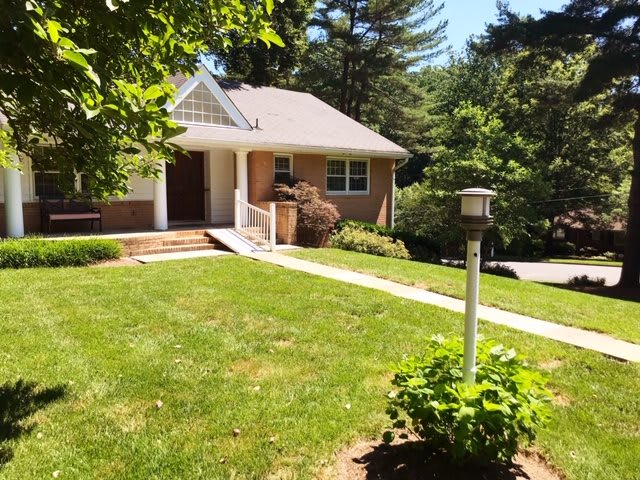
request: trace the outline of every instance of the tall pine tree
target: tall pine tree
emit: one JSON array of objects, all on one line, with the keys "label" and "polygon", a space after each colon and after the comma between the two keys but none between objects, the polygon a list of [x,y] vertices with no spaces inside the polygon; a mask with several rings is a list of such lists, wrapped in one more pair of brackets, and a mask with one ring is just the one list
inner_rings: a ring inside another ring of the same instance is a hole
[{"label": "tall pine tree", "polygon": [[510,49],[535,48],[539,54],[550,54],[559,47],[569,54],[583,51],[587,45],[595,43],[598,52],[590,60],[575,97],[576,102],[603,93],[609,94],[618,112],[634,112],[636,117],[632,147],[634,161],[632,170],[624,260],[619,287],[640,288],[640,3],[636,0],[573,0],[558,12],[546,12],[538,21],[530,17],[522,18],[510,11],[506,5],[501,5],[500,23],[489,27],[488,32],[495,51]]},{"label": "tall pine tree", "polygon": [[375,108],[376,100],[392,97],[397,89],[409,90],[402,76],[414,67],[435,54],[444,37],[445,22],[440,22],[429,29],[429,25],[444,5],[435,5],[433,0],[322,0],[311,23],[317,37],[312,43],[310,54],[301,72],[302,86],[318,94],[344,113],[359,121],[365,120],[367,107]]},{"label": "tall pine tree", "polygon": [[314,0],[283,0],[276,4],[270,18],[272,28],[278,33],[285,45],[284,49],[270,47],[263,43],[242,44],[233,41],[233,46],[229,48],[222,47],[218,44],[212,44],[210,53],[216,65],[223,68],[226,78],[245,82],[256,85],[285,87],[291,85],[293,74],[300,66],[301,60],[308,46],[307,29],[311,17],[314,4]]}]

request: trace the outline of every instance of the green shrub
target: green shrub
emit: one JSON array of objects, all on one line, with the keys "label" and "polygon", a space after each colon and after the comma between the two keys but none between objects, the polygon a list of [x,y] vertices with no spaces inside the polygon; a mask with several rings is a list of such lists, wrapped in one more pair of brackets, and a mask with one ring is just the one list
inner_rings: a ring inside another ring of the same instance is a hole
[{"label": "green shrub", "polygon": [[383,236],[364,230],[358,227],[347,226],[331,235],[330,240],[330,247],[370,254],[380,256],[404,259],[411,259],[410,255],[402,241],[394,241],[391,237]]},{"label": "green shrub", "polygon": [[355,220],[347,219],[343,219],[336,223],[335,230],[340,231],[345,228],[355,228],[380,235],[381,236],[385,236],[393,238],[396,233],[393,229],[385,226],[367,222]]},{"label": "green shrub", "polygon": [[119,258],[121,254],[121,246],[117,241],[102,239],[84,239],[50,240],[39,238],[27,238],[23,239],[11,239],[0,241],[0,268],[60,267],[69,266],[83,266],[104,260]]},{"label": "green shrub", "polygon": [[598,255],[599,254],[599,250],[597,248],[593,247],[587,247],[580,248],[579,252],[582,257],[594,257]]},{"label": "green shrub", "polygon": [[[517,452],[519,441],[532,442],[536,435],[536,430],[548,421],[551,394],[545,387],[546,379],[528,367],[516,353],[490,341],[478,342],[476,385],[469,386],[462,381],[463,339],[446,339],[438,336],[432,338],[424,356],[406,358],[397,365],[392,383],[396,388],[389,393],[387,411],[395,428],[410,430],[433,447],[445,451],[457,462],[473,461],[486,463],[494,461],[509,462]],[[385,441],[392,441],[395,432],[385,432]]]},{"label": "green shrub", "polygon": [[608,251],[603,253],[603,257],[604,257],[608,260],[609,260],[613,261],[617,259],[617,254],[614,252]]},{"label": "green shrub", "polygon": [[401,241],[405,246],[413,260],[431,262],[438,261],[440,256],[440,245],[435,239],[409,232],[403,231],[398,229],[361,221],[348,219],[342,219],[336,225],[335,230],[339,232],[344,228],[348,227],[357,228],[383,236],[390,237],[396,241]]},{"label": "green shrub", "polygon": [[512,268],[506,265],[499,263],[483,263],[480,268],[480,271],[483,273],[509,278],[515,279],[519,279],[517,272]]},{"label": "green shrub", "polygon": [[567,282],[568,285],[574,287],[602,287],[606,284],[606,279],[602,277],[596,277],[592,278],[585,274],[584,275],[574,276],[570,278]]},{"label": "green shrub", "polygon": [[576,253],[576,247],[574,243],[568,242],[558,242],[553,245],[553,250],[554,254],[562,256],[574,256]]}]

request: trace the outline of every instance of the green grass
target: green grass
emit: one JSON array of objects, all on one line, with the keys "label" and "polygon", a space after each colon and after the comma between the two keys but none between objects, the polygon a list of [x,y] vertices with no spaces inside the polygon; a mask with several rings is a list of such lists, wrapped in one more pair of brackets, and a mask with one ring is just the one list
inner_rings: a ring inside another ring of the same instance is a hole
[{"label": "green grass", "polygon": [[[640,343],[640,303],[607,298],[536,283],[520,281],[492,275],[481,274],[480,301],[483,304],[549,321],[606,333],[624,340]],[[392,259],[333,249],[305,249],[289,253],[291,256],[366,273],[409,285],[412,285],[456,298],[464,298],[466,272],[462,269],[410,261]]]},{"label": "green grass", "polygon": [[[354,286],[235,257],[113,268],[39,269],[0,272],[1,359],[0,418],[0,475],[4,479],[50,478],[57,469],[65,479],[138,479],[161,478],[216,479],[312,478],[333,461],[335,451],[362,437],[378,438],[385,426],[384,395],[389,387],[388,365],[405,353],[419,352],[424,338],[435,333],[462,334],[462,315]],[[562,405],[555,405],[551,427],[541,434],[537,447],[570,479],[616,480],[637,478],[637,460],[640,456],[640,365],[618,363],[603,356],[482,322],[480,332],[515,347],[551,376],[552,388],[562,396]],[[34,382],[35,389],[24,387],[19,381]],[[159,398],[165,403],[159,410],[154,405]],[[242,431],[236,438],[231,433],[235,427]]]},{"label": "green grass", "polygon": [[606,260],[575,259],[548,258],[543,261],[548,263],[565,264],[588,265],[599,266],[603,266],[622,267],[622,261]]}]

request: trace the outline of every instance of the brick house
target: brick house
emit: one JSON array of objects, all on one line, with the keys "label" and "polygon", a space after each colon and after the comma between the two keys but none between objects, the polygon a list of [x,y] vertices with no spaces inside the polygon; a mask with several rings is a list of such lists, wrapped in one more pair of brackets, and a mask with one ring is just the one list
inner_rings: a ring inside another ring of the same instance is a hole
[{"label": "brick house", "polygon": [[[323,196],[335,203],[343,217],[389,225],[393,222],[395,168],[411,155],[404,149],[339,112],[310,94],[215,80],[204,66],[196,75],[190,78],[179,75],[169,79],[179,89],[175,105],[168,106],[174,119],[188,129],[174,141],[190,152],[190,158],[177,153],[175,163],[160,166],[163,172],[159,180],[132,177],[130,183],[130,192],[125,198],[115,198],[108,204],[101,205],[103,226],[108,230],[165,230],[171,226],[193,224],[231,224],[234,220],[234,189],[239,190],[241,199],[255,205],[273,199],[273,181],[294,178],[307,180],[319,188]],[[20,236],[24,232],[40,231],[40,214],[39,197],[56,192],[56,171],[36,171],[29,158],[22,158],[22,171],[0,170],[0,235]],[[77,230],[82,226],[62,223],[56,231]],[[83,181],[80,173],[76,182],[80,190]]]}]

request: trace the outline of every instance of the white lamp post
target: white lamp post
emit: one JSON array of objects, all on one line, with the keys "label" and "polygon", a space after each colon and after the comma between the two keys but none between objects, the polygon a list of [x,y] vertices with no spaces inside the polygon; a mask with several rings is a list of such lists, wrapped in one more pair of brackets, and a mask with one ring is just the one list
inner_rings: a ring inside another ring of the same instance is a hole
[{"label": "white lamp post", "polygon": [[466,383],[471,385],[475,383],[476,369],[477,311],[479,289],[479,278],[482,233],[493,225],[493,218],[490,214],[490,198],[496,194],[490,190],[479,188],[468,188],[457,193],[461,196],[461,224],[467,233],[467,256],[466,267],[467,271],[466,286],[463,378]]}]

